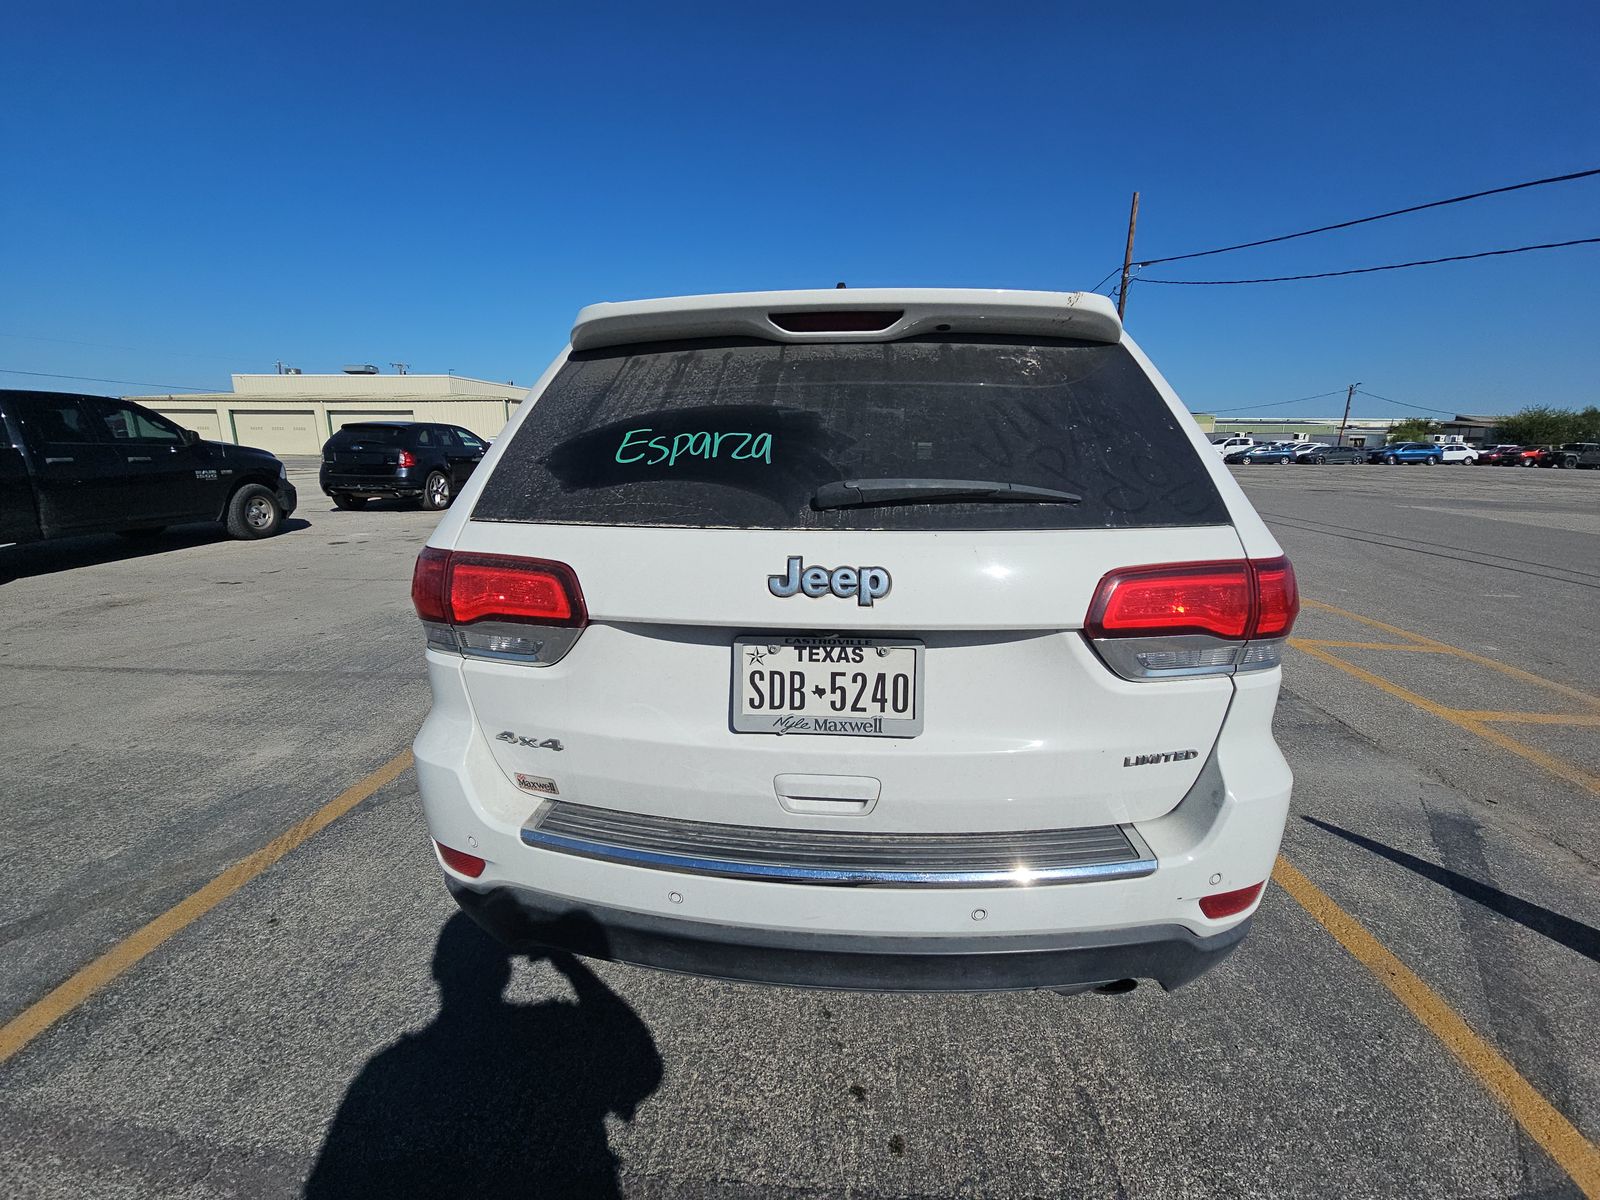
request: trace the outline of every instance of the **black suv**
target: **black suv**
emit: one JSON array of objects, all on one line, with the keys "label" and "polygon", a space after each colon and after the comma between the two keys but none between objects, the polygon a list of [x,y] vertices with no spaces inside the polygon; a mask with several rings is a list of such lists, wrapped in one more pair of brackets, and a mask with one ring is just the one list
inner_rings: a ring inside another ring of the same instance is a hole
[{"label": "black suv", "polygon": [[1593,467],[1600,468],[1600,443],[1592,442],[1568,442],[1559,447],[1546,450],[1536,458],[1537,465],[1544,467],[1579,468]]},{"label": "black suv", "polygon": [[264,450],[201,440],[199,435],[140,405],[114,397],[0,389],[0,545],[91,533],[152,534],[171,524],[219,521],[233,537],[251,539],[274,535],[296,507],[297,496],[281,461]]},{"label": "black suv", "polygon": [[373,498],[398,497],[419,500],[425,509],[445,509],[487,451],[486,440],[458,426],[416,422],[375,421],[346,424],[324,444],[320,480],[322,489],[339,509],[359,509]]}]

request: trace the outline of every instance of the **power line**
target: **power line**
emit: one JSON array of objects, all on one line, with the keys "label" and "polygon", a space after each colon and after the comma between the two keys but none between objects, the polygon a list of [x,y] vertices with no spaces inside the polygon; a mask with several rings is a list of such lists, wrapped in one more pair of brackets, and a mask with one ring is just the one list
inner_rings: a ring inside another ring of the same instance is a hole
[{"label": "power line", "polygon": [[1227,412],[1254,411],[1265,408],[1279,407],[1327,397],[1337,395],[1341,389],[1336,389],[1331,391],[1296,399],[1251,406],[1243,406],[1211,410],[1215,415]]},{"label": "power line", "polygon": [[1090,291],[1096,293],[1110,280],[1119,273],[1121,268],[1117,267],[1108,272]]},{"label": "power line", "polygon": [[1318,279],[1394,270],[1490,257],[1600,243],[1600,236],[1553,243],[1538,244],[1452,256],[1336,271],[1263,278],[1186,281],[1140,277],[1139,282],[1143,283],[1179,286],[1224,286]]},{"label": "power line", "polygon": [[1441,413],[1447,415],[1455,416],[1457,414],[1452,410],[1446,410],[1412,404],[1395,400],[1372,393],[1358,387],[1356,391],[1365,396],[1401,406],[1426,412]]},{"label": "power line", "polygon": [[[1243,406],[1209,410],[1217,416],[1226,413],[1256,411],[1262,409],[1279,407],[1337,395],[1341,389],[1336,389],[1331,391],[1301,398],[1259,405]],[[1385,402],[1420,411],[1444,414],[1454,416],[1454,411],[1422,406],[1396,400],[1370,392],[1358,386],[1353,390],[1358,394]]]},{"label": "power line", "polygon": [[1198,252],[1139,261],[1137,265],[1144,266],[1186,260],[1271,244],[1351,227],[1407,214],[1529,188],[1574,180],[1600,175],[1600,167],[1567,174],[1528,181],[1431,202],[1288,234]]},{"label": "power line", "polygon": [[201,393],[216,390],[211,389],[142,381],[135,381],[48,373],[0,368],[0,374],[67,380],[81,382],[97,382],[166,389],[170,391],[180,391]]}]

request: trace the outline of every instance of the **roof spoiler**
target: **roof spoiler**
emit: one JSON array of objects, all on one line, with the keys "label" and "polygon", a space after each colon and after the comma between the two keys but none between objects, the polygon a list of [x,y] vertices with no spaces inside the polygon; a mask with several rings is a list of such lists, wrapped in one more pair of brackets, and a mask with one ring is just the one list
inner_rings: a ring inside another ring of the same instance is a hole
[{"label": "roof spoiler", "polygon": [[712,337],[754,337],[777,342],[888,342],[928,333],[972,333],[1070,338],[1109,343],[1121,341],[1123,327],[1109,300],[1094,293],[957,289],[910,289],[876,288],[736,293],[596,304],[581,309],[571,335],[572,348],[577,352],[627,344]]}]

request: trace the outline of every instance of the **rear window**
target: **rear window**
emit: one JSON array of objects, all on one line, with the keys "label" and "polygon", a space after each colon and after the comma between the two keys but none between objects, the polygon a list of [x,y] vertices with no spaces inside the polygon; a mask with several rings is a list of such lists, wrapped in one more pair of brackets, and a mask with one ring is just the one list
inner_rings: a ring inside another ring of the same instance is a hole
[{"label": "rear window", "polygon": [[[1228,523],[1228,513],[1192,443],[1128,351],[1116,344],[961,336],[880,343],[780,344],[754,340],[679,342],[574,353],[527,415],[488,481],[473,513],[474,519],[522,522],[783,529],[957,530],[1154,527]],[[916,503],[816,511],[810,502],[820,485],[879,477],[999,481],[1077,493],[1082,504]]]},{"label": "rear window", "polygon": [[351,425],[347,424],[333,434],[331,444],[337,447],[343,447],[358,443],[371,446],[391,446],[404,445],[413,432],[409,427],[402,427],[367,425]]}]

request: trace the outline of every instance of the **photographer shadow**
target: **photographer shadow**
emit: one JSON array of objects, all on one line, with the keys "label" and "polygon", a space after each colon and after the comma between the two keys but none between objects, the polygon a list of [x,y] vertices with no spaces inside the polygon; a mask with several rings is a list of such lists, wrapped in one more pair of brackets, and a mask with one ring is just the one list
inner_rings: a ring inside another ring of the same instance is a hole
[{"label": "photographer shadow", "polygon": [[[535,950],[530,958],[547,957],[572,987],[576,1001],[553,998],[529,1005],[508,1003],[502,995],[511,977],[513,956],[462,914],[456,914],[442,929],[431,966],[442,1004],[433,1022],[372,1057],[351,1086],[329,1130],[303,1195],[314,1200],[337,1197],[618,1197],[617,1159],[610,1149],[605,1124],[608,1114],[628,1120],[661,1083],[662,1063],[647,1025],[581,961],[566,952]],[[604,945],[604,933],[595,925],[569,944]],[[569,935],[574,923],[594,925],[585,918],[567,917]]]}]

